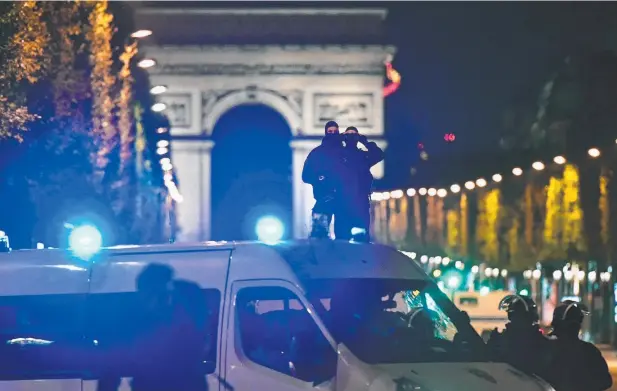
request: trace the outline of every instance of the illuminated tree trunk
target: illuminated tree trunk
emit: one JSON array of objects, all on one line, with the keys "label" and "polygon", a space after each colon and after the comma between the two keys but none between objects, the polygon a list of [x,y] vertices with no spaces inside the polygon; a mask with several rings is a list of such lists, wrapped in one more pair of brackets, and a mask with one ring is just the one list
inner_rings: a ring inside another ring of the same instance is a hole
[{"label": "illuminated tree trunk", "polygon": [[447,236],[446,241],[448,250],[456,254],[460,254],[460,214],[458,208],[456,209],[452,209],[447,211]]},{"label": "illuminated tree trunk", "polygon": [[111,93],[116,81],[112,73],[113,60],[111,42],[113,32],[112,27],[113,16],[108,11],[108,5],[107,0],[101,1],[89,1],[92,8],[89,18],[90,28],[87,35],[90,45],[90,64],[92,68],[91,76],[93,108],[92,118],[93,124],[93,139],[96,149],[92,159],[95,170],[95,184],[99,189],[105,176],[111,153],[114,148],[117,131],[113,123],[114,103]]},{"label": "illuminated tree trunk", "polygon": [[498,232],[498,220],[500,204],[500,193],[498,189],[493,189],[482,194],[478,199],[478,215],[476,223],[476,241],[479,255],[486,261],[495,262],[499,261]]},{"label": "illuminated tree trunk", "polygon": [[469,218],[468,201],[468,197],[466,193],[461,194],[460,205],[460,242],[461,256],[469,256]]},{"label": "illuminated tree trunk", "polygon": [[131,72],[130,65],[133,58],[137,53],[137,44],[135,41],[133,44],[125,46],[124,52],[121,54],[120,59],[122,63],[122,68],[120,72],[121,88],[118,96],[117,103],[119,114],[118,124],[120,140],[120,156],[119,173],[122,178],[124,171],[132,156],[132,129],[133,121],[131,113],[132,91],[133,78]]}]

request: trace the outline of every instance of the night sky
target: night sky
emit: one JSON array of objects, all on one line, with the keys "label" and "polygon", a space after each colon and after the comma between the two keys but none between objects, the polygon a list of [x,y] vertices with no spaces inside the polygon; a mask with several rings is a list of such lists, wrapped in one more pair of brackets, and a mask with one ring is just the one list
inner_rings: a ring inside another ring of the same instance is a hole
[{"label": "night sky", "polygon": [[[501,115],[511,101],[523,95],[535,100],[543,84],[566,56],[584,47],[617,49],[617,3],[505,2],[410,2],[404,3],[388,3],[389,39],[399,48],[394,64],[403,76],[403,83],[400,90],[386,101],[389,138],[408,146],[422,139],[429,153],[429,159],[447,159],[465,155],[470,159],[497,148],[500,132]],[[397,182],[408,176],[408,166],[388,164],[388,169],[392,182]],[[442,136],[447,132],[454,132],[458,138],[454,144],[445,144]]]}]

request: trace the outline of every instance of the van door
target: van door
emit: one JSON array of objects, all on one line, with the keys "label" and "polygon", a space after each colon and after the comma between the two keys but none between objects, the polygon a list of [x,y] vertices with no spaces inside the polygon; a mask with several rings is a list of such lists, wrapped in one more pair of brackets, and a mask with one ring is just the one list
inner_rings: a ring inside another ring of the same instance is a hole
[{"label": "van door", "polygon": [[231,288],[231,299],[227,305],[227,329],[224,335],[226,339],[225,352],[225,388],[237,391],[252,391],[256,390],[289,391],[317,389],[323,390],[334,389],[336,371],[337,355],[334,342],[325,329],[324,325],[312,316],[315,310],[294,285],[285,281],[277,280],[266,281],[242,281],[234,282]]},{"label": "van door", "polygon": [[87,369],[84,364],[86,351],[83,338],[83,320],[86,294],[51,294],[49,295],[17,295],[0,297],[0,355],[1,359],[0,370],[0,390],[8,391],[81,391],[84,374]]}]

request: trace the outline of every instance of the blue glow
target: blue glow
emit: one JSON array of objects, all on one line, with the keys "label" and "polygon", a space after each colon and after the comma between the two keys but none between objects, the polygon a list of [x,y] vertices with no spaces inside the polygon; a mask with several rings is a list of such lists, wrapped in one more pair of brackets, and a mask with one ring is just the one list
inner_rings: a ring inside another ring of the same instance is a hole
[{"label": "blue glow", "polygon": [[256,233],[259,240],[266,243],[274,243],[280,241],[284,235],[285,230],[283,224],[280,219],[272,216],[267,216],[259,219],[256,225]]},{"label": "blue glow", "polygon": [[72,230],[69,236],[69,244],[70,248],[77,257],[87,260],[99,251],[102,246],[102,236],[100,232],[96,227],[89,225],[82,226],[78,226]]},{"label": "blue glow", "polygon": [[366,232],[366,230],[362,228],[355,227],[351,229],[351,233],[354,237],[356,235],[365,234]]}]

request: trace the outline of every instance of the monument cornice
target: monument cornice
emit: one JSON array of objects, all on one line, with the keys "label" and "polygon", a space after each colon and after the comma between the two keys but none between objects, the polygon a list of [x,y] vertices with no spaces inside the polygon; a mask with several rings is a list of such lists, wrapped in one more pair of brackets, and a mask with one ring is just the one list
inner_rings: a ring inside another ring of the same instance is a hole
[{"label": "monument cornice", "polygon": [[215,64],[160,64],[149,70],[149,74],[158,75],[182,76],[195,75],[199,75],[203,76],[212,75],[226,75],[230,76],[237,75],[381,75],[384,71],[384,67],[382,63],[377,62],[372,64],[264,64],[240,64],[242,63],[230,64],[221,63]]},{"label": "monument cornice", "polygon": [[396,52],[396,47],[392,45],[294,45],[287,45],[266,44],[262,45],[144,45],[144,49],[149,52],[155,52],[159,51],[163,52],[178,51],[186,52],[211,53],[247,53],[258,52],[267,54],[272,53],[290,52],[329,53],[364,53],[387,54],[394,55]]}]

